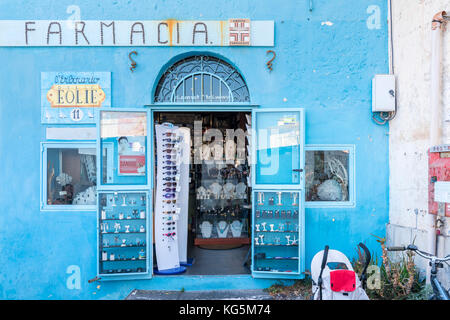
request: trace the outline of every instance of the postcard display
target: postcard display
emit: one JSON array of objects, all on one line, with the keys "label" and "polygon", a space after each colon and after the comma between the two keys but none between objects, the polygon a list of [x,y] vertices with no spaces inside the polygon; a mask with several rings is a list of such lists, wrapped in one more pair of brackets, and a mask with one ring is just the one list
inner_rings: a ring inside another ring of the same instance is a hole
[{"label": "postcard display", "polygon": [[186,262],[187,246],[188,201],[189,181],[190,137],[189,129],[180,128],[168,123],[164,123],[160,125],[155,125],[156,143],[156,176],[155,215],[155,245],[157,264],[157,272],[166,273],[175,273],[184,271],[185,267],[180,267],[180,262]]},{"label": "postcard display", "polygon": [[276,274],[276,277],[297,278],[301,277],[301,255],[303,243],[302,225],[303,221],[302,206],[300,202],[300,192],[296,191],[254,191],[253,198],[255,202],[254,209],[253,236],[253,273],[261,277],[271,277]]}]

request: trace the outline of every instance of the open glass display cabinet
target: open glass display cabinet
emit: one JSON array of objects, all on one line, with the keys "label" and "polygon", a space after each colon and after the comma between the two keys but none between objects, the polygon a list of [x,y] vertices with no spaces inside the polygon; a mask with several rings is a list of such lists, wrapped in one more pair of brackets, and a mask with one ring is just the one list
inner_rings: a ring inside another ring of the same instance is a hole
[{"label": "open glass display cabinet", "polygon": [[252,160],[252,258],[252,276],[260,278],[272,278],[299,279],[304,278],[304,254],[305,250],[304,211],[304,111],[300,109],[261,109],[253,111],[252,115],[254,127],[252,138],[252,157],[256,157]]},{"label": "open glass display cabinet", "polygon": [[134,279],[150,278],[152,274],[152,214],[151,191],[149,175],[147,171],[147,164],[149,157],[147,130],[149,123],[149,111],[122,109],[118,110],[100,110],[97,125],[98,130],[97,149],[97,167],[101,172],[97,176],[97,216],[98,262],[97,273],[99,278],[103,280]]},{"label": "open glass display cabinet", "polygon": [[148,205],[148,196],[147,192],[99,192],[99,211],[100,213],[98,222],[100,231],[99,236],[99,275],[103,276],[107,275],[128,274],[147,274],[149,267],[147,257],[149,253],[149,234],[147,229]]}]

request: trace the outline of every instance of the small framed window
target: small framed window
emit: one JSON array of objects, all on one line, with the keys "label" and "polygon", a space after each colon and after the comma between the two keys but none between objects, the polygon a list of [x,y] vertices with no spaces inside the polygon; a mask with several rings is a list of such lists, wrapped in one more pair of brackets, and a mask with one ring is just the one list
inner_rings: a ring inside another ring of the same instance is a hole
[{"label": "small framed window", "polygon": [[339,207],[344,206],[351,207],[355,207],[355,184],[354,173],[355,163],[354,159],[355,155],[355,145],[307,145],[305,148],[305,198],[307,207]]},{"label": "small framed window", "polygon": [[45,142],[41,144],[42,157],[41,196],[41,210],[64,211],[95,211],[97,199],[96,182],[97,169],[96,166],[96,146],[95,142]]}]

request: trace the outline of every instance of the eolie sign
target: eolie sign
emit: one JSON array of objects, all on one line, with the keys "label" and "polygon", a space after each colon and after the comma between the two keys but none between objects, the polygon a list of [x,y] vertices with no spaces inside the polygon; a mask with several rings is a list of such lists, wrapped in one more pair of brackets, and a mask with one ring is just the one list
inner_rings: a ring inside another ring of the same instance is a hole
[{"label": "eolie sign", "polygon": [[232,19],[220,21],[184,21],[169,19],[157,21],[93,20],[76,21],[70,20],[66,21],[44,20],[0,20],[0,46],[274,46],[274,21],[252,21],[248,19]]},{"label": "eolie sign", "polygon": [[102,107],[111,107],[111,76],[110,72],[41,72],[41,123],[77,123],[81,124],[88,123],[95,123],[95,109]]}]

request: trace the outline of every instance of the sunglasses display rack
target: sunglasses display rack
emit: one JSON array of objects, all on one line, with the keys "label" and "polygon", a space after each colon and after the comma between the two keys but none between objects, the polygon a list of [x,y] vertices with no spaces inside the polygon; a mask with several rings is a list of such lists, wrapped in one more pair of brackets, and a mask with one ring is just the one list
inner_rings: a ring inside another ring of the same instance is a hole
[{"label": "sunglasses display rack", "polygon": [[[154,206],[155,218],[155,246],[157,265],[154,273],[164,273],[171,274],[184,272],[185,268],[180,265],[179,243],[178,242],[179,233],[178,226],[182,209],[179,202],[185,202],[180,199],[181,183],[180,167],[183,161],[181,146],[184,136],[180,133],[179,128],[169,123],[165,123],[155,125],[156,153],[156,190]],[[185,188],[189,188],[186,184]]]},{"label": "sunglasses display rack", "polygon": [[256,273],[299,274],[301,269],[300,266],[301,248],[303,244],[303,235],[302,228],[303,218],[301,213],[300,192],[282,191],[255,191],[253,194],[254,207],[253,238],[253,272]]},{"label": "sunglasses display rack", "polygon": [[147,207],[147,194],[144,192],[99,192],[99,215],[98,219],[99,231],[99,275],[106,275],[144,273],[148,273],[147,258],[148,250],[147,221],[148,216]]}]

